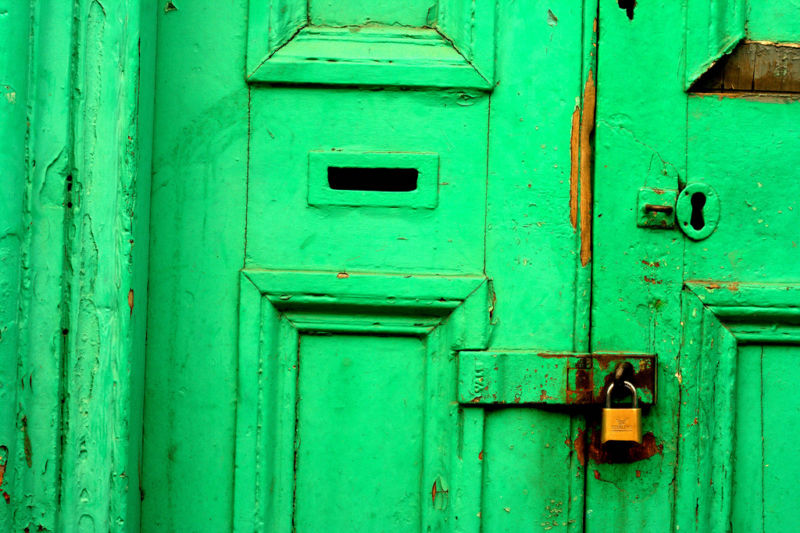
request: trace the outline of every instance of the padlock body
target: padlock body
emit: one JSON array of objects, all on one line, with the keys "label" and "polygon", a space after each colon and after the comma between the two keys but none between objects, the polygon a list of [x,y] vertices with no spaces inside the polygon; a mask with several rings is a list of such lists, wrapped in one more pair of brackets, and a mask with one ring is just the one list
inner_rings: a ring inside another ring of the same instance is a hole
[{"label": "padlock body", "polygon": [[642,443],[641,418],[641,408],[603,408],[602,412],[601,435],[601,442],[616,441]]}]

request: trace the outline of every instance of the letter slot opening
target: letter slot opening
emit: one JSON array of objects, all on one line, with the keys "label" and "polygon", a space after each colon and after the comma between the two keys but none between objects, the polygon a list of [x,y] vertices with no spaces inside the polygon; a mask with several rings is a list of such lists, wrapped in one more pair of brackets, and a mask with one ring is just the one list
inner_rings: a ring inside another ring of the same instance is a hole
[{"label": "letter slot opening", "polygon": [[417,190],[419,171],[414,168],[352,167],[328,166],[327,171],[328,184],[332,190],[391,192],[409,192]]},{"label": "letter slot opening", "polygon": [[438,203],[439,154],[424,152],[405,152],[399,151],[385,152],[335,150],[330,150],[309,152],[308,204],[312,206],[381,207],[421,209],[435,209]]}]

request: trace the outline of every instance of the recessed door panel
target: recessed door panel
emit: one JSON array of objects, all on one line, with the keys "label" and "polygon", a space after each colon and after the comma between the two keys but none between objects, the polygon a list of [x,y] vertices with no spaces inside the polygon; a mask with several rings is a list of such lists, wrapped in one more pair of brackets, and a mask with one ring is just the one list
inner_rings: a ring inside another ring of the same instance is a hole
[{"label": "recessed door panel", "polygon": [[[284,88],[252,91],[251,150],[248,192],[247,264],[260,267],[336,270],[341,271],[480,272],[483,268],[486,183],[488,96],[484,94],[346,90]],[[414,172],[417,180],[409,186],[400,177],[394,190],[374,190],[394,180],[390,167]],[[371,180],[359,186],[356,170],[372,172]],[[342,186],[331,181],[331,169],[352,169],[340,172]]]},{"label": "recessed door panel", "polygon": [[800,356],[798,346],[774,345],[747,345],[740,348],[738,354],[736,388],[736,420],[734,456],[732,520],[733,532],[778,531],[791,529],[800,519],[800,513],[795,503],[796,474],[800,469],[800,461],[794,452],[794,446],[800,436],[800,402],[795,381],[787,369],[787,363]]},{"label": "recessed door panel", "polygon": [[299,343],[296,452],[295,525],[297,532],[361,530],[366,531],[390,530],[400,532],[419,531],[421,512],[420,492],[425,408],[425,343],[417,337],[381,337],[345,335],[309,335],[301,335]]}]

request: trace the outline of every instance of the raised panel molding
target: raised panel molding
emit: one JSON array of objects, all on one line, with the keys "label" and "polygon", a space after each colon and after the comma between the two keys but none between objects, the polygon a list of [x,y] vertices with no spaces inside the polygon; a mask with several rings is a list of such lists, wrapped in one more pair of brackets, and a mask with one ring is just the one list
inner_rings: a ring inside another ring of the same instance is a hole
[{"label": "raised panel molding", "polygon": [[[235,476],[234,527],[237,532],[268,531],[289,533],[293,529],[294,486],[299,370],[299,341],[302,334],[344,334],[418,337],[425,342],[426,359],[424,380],[425,400],[423,458],[421,468],[421,531],[479,531],[482,462],[478,459],[483,437],[483,408],[459,406],[456,400],[456,350],[487,348],[489,297],[487,280],[482,276],[389,275],[385,274],[254,270],[243,270],[240,279],[240,325]],[[448,487],[459,488],[450,495]],[[366,390],[364,401],[370,401]]]},{"label": "raised panel molding", "polygon": [[248,82],[403,86],[459,87],[489,90],[493,84],[494,54],[494,15],[495,3],[488,0],[440,0],[429,16],[430,23],[424,27],[373,24],[357,26],[318,26],[310,24],[308,2],[295,0],[251,0],[248,28],[247,77]]},{"label": "raised panel molding", "polygon": [[800,346],[800,284],[780,284],[697,281],[685,283],[683,297],[684,335],[680,359],[680,370],[676,377],[681,384],[680,429],[677,471],[676,524],[681,531],[718,532],[730,531],[733,507],[733,463],[737,414],[743,412],[736,405],[737,359],[739,346],[774,344]]},{"label": "raised panel molding", "polygon": [[686,22],[686,77],[685,88],[689,89],[693,83],[712,67],[714,63],[724,55],[730,52],[745,35],[745,0],[689,0],[687,9]]}]

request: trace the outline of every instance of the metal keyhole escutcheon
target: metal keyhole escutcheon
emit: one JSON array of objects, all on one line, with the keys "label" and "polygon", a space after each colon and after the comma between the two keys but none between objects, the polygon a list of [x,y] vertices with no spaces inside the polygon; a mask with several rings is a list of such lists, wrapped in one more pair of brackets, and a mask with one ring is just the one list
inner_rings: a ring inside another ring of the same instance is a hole
[{"label": "metal keyhole escutcheon", "polygon": [[711,235],[718,225],[720,213],[720,204],[718,195],[708,184],[696,182],[688,185],[679,194],[676,206],[676,216],[679,228],[692,240],[702,240]]}]

